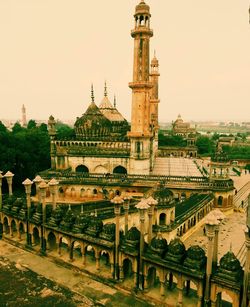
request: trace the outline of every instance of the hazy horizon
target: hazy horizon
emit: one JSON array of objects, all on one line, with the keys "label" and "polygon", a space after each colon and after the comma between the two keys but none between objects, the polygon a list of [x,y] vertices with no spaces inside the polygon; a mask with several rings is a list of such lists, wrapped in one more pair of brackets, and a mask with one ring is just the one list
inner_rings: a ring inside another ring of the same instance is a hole
[{"label": "hazy horizon", "polygon": [[[111,102],[116,93],[118,110],[130,121],[131,91],[127,85],[132,79],[133,51],[133,40],[130,36],[130,31],[134,25],[133,15],[135,6],[139,1],[127,1],[107,0],[99,3],[88,1],[75,0],[74,4],[66,0],[21,0],[0,1],[0,32],[1,38],[0,61],[0,99],[2,107],[0,118],[10,120],[21,118],[21,105],[25,105],[27,112],[27,119],[47,119],[51,113],[57,120],[73,120],[84,113],[90,101],[90,84],[94,83],[95,101],[98,106],[103,96],[104,81],[107,80],[109,98]],[[179,112],[185,121],[249,121],[250,101],[250,47],[248,15],[249,1],[244,0],[237,2],[230,0],[213,1],[206,3],[195,0],[183,3],[178,0],[174,2],[164,0],[148,1],[151,8],[151,27],[154,31],[154,36],[151,41],[151,56],[155,48],[160,66],[160,79],[159,94],[160,98],[159,117],[160,122],[170,122],[176,119]]]}]

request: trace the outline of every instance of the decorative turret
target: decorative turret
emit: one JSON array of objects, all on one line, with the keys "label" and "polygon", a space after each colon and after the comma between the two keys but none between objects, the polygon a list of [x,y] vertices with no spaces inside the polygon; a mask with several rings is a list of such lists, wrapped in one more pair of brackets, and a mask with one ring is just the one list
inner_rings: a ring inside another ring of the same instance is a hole
[{"label": "decorative turret", "polygon": [[220,260],[220,264],[216,273],[216,275],[230,280],[236,281],[240,283],[242,282],[243,272],[240,262],[237,258],[232,251],[228,251]]}]

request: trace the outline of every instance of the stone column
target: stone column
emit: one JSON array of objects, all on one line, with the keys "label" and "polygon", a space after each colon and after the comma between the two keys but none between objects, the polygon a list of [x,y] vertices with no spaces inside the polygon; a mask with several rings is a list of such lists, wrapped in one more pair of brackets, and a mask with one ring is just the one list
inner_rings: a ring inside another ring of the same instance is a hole
[{"label": "stone column", "polygon": [[42,181],[39,186],[40,191],[41,195],[42,207],[42,213],[43,220],[42,218],[41,233],[41,252],[42,254],[46,253],[46,241],[44,235],[44,228],[46,221],[46,192],[48,185],[43,181]]},{"label": "stone column", "polygon": [[116,224],[115,243],[115,277],[118,281],[119,277],[119,254],[120,228],[120,219],[121,205],[122,205],[124,201],[123,200],[120,196],[115,196],[111,201],[114,205],[115,206],[114,211],[116,218]]},{"label": "stone column", "polygon": [[[213,256],[213,266],[214,268],[217,267],[218,259],[218,253],[219,235],[219,224],[215,226],[215,235],[214,239]],[[212,210],[209,214],[214,216],[219,222],[220,224],[225,217],[225,215],[218,209]]]},{"label": "stone column", "polygon": [[213,257],[212,262],[214,268],[218,267],[217,266],[218,260],[218,241],[219,229],[219,225],[216,225],[214,229],[215,234],[214,239],[213,253]]},{"label": "stone column", "polygon": [[36,192],[37,198],[39,203],[41,203],[41,198],[39,186],[40,184],[43,180],[38,174],[33,180],[33,181],[35,184],[36,188]]},{"label": "stone column", "polygon": [[216,225],[220,224],[219,223],[219,221],[212,215],[208,215],[206,221],[206,234],[208,239],[207,256],[206,276],[206,280],[205,297],[205,306],[208,306],[210,301],[210,279],[212,271],[213,250],[215,231]]},{"label": "stone column", "polygon": [[126,196],[122,199],[124,199],[124,202],[123,207],[125,211],[125,217],[124,215],[125,221],[125,233],[124,231],[125,235],[126,235],[128,231],[128,218],[130,203],[131,198],[130,196]]},{"label": "stone column", "polygon": [[143,289],[143,268],[142,257],[144,249],[144,229],[145,215],[145,211],[149,209],[151,207],[147,204],[147,200],[143,199],[135,206],[139,211],[140,219],[140,243],[139,262],[139,287],[142,291]]},{"label": "stone column", "polygon": [[54,211],[56,207],[56,203],[57,189],[59,184],[58,180],[57,182],[54,178],[48,183],[50,190],[50,191],[52,195],[52,203],[53,209]]},{"label": "stone column", "polygon": [[148,242],[149,246],[151,244],[152,236],[152,226],[154,225],[152,225],[155,208],[155,204],[156,206],[158,202],[154,199],[151,197],[150,197],[146,200],[148,205],[150,206],[148,210],[148,219],[149,217],[148,226]]},{"label": "stone column", "polygon": [[31,240],[31,236],[29,226],[30,215],[31,199],[31,187],[33,183],[32,181],[27,178],[26,180],[22,182],[25,188],[26,197],[27,209],[27,219],[26,224],[27,230],[26,228],[27,240],[27,246],[31,246],[32,244]]},{"label": "stone column", "polygon": [[9,171],[3,176],[7,179],[7,180],[9,192],[9,196],[12,196],[13,194],[12,187],[12,183],[14,174]]}]

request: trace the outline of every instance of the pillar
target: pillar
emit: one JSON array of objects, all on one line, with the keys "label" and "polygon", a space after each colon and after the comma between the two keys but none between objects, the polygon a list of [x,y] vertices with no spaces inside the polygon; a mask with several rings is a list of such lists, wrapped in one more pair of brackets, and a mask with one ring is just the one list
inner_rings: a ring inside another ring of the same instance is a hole
[{"label": "pillar", "polygon": [[210,221],[210,219],[206,225],[206,233],[208,240],[207,257],[206,276],[205,298],[205,304],[207,307],[210,301],[210,279],[212,271],[213,250],[213,242],[215,234],[215,231],[216,221],[218,222],[215,218],[214,219]]},{"label": "pillar", "polygon": [[12,183],[14,174],[9,171],[3,176],[7,179],[7,180],[9,192],[9,196],[12,196],[13,194],[12,187]]}]

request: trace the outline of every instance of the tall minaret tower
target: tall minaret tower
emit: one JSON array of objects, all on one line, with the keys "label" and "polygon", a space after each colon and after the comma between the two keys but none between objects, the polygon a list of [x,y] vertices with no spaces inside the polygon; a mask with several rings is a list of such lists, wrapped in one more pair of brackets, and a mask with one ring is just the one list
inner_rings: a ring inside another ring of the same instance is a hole
[{"label": "tall minaret tower", "polygon": [[152,141],[153,135],[151,127],[150,112],[150,95],[153,85],[150,81],[149,69],[150,59],[149,61],[150,39],[153,35],[153,32],[150,28],[150,7],[142,0],[136,7],[134,16],[135,22],[135,26],[130,35],[134,38],[134,53],[133,76],[133,81],[128,85],[132,90],[132,107],[131,130],[127,135],[130,139],[131,147],[130,173],[144,174],[148,174],[152,167],[152,162],[151,160],[153,148]]},{"label": "tall minaret tower", "polygon": [[159,63],[157,58],[156,57],[155,53],[154,52],[154,57],[151,62],[150,81],[152,82],[153,86],[151,90],[150,105],[150,113],[151,129],[154,135],[153,142],[153,152],[154,156],[157,153],[158,149],[158,133],[159,129],[158,116],[158,105],[160,101],[159,99],[158,92],[159,87],[158,83],[160,74],[159,71]]},{"label": "tall minaret tower", "polygon": [[21,122],[23,127],[26,127],[27,125],[26,113],[26,109],[23,103],[22,108],[22,122]]}]

